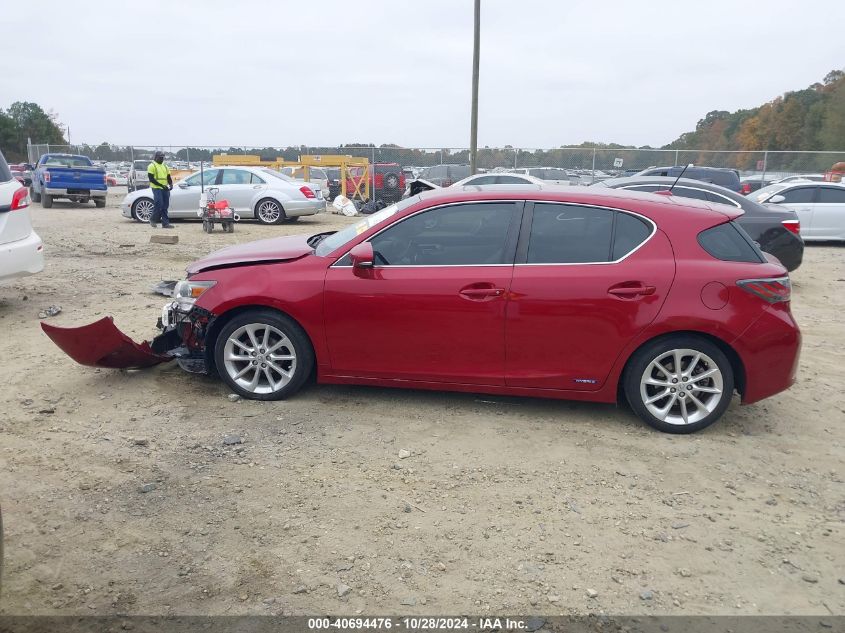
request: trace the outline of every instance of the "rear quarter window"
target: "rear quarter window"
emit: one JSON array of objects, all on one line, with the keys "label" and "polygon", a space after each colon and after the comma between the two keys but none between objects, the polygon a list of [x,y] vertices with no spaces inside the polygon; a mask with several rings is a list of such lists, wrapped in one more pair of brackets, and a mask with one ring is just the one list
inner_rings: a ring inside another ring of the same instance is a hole
[{"label": "rear quarter window", "polygon": [[698,241],[701,247],[709,254],[715,258],[724,261],[755,263],[764,263],[766,260],[762,253],[743,229],[732,221],[701,231],[698,236]]}]

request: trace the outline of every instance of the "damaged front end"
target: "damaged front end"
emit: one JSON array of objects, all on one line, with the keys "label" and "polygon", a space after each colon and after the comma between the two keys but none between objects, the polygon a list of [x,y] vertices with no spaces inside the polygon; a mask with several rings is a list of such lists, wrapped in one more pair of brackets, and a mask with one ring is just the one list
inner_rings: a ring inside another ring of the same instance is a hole
[{"label": "damaged front end", "polygon": [[150,341],[137,343],[117,328],[111,316],[81,327],[65,328],[42,323],[42,329],[53,342],[74,360],[83,365],[108,368],[136,369],[149,367],[176,359],[184,370],[196,373],[208,373],[209,369],[205,351],[205,340],[215,315],[195,305],[196,298],[214,283],[182,281],[176,284],[173,294],[175,300],[165,305],[156,325],[162,332]]}]

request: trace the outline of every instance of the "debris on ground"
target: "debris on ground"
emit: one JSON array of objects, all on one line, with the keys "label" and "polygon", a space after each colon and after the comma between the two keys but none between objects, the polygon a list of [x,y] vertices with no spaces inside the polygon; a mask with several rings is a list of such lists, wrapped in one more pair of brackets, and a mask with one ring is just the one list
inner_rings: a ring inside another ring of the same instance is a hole
[{"label": "debris on ground", "polygon": [[167,244],[177,244],[179,240],[179,236],[175,234],[154,234],[150,236],[150,243]]},{"label": "debris on ground", "polygon": [[353,201],[339,194],[332,202],[332,206],[335,210],[335,212],[346,216],[354,216],[358,214],[358,211]]},{"label": "debris on ground", "polygon": [[38,317],[39,319],[43,319],[55,316],[62,312],[61,306],[50,305],[51,306],[39,312]]}]

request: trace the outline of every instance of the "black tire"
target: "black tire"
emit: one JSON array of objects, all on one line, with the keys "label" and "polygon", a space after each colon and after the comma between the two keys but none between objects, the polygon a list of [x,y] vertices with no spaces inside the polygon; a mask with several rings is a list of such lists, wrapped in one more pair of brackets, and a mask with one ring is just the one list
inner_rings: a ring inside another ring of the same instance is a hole
[{"label": "black tire", "polygon": [[[277,400],[284,399],[295,393],[301,388],[313,371],[314,365],[314,352],[307,334],[296,322],[281,313],[268,309],[255,309],[236,316],[224,325],[216,340],[214,352],[214,359],[218,374],[225,384],[236,393],[246,398],[261,400]],[[290,345],[284,345],[290,351],[291,345],[295,360],[292,365],[289,361],[276,361],[287,364],[286,370],[292,368],[292,375],[288,382],[276,390],[263,393],[248,390],[236,382],[227,370],[224,358],[228,339],[241,328],[248,325],[269,326],[276,329],[288,339]]]},{"label": "black tire", "polygon": [[41,194],[36,192],[34,188],[35,187],[30,187],[30,197],[32,201],[32,202],[36,202],[36,203],[41,201]]},{"label": "black tire", "polygon": [[104,208],[106,205],[106,200],[104,199],[96,198],[94,199],[95,207],[100,208]]},{"label": "black tire", "polygon": [[[716,345],[705,338],[693,335],[670,335],[647,344],[638,350],[629,361],[623,376],[623,386],[626,399],[633,410],[644,422],[663,432],[675,434],[687,434],[696,432],[714,423],[724,414],[731,402],[735,384],[733,368],[725,353]],[[681,376],[676,379],[669,377],[675,366],[671,358],[663,361],[669,364],[660,366],[671,367],[670,372],[650,369],[652,362],[675,350],[688,350],[701,355],[709,361],[700,360],[689,375],[685,374],[693,360],[689,359],[684,367],[685,355],[681,361]],[[654,415],[644,401],[643,389],[648,397],[655,397],[661,393],[667,393],[664,399],[653,402],[654,406],[671,404],[667,418],[675,421],[666,421]],[[716,389],[719,383],[713,378],[691,380],[696,376],[712,369],[710,360],[715,366],[721,379],[721,394],[699,392],[696,387]],[[686,402],[690,402],[697,413],[710,412],[696,420],[686,423],[676,417],[681,415],[681,397],[686,411]],[[643,385],[647,369],[663,375],[667,385]],[[693,403],[696,399],[708,406],[703,410]]]},{"label": "black tire", "polygon": [[53,196],[48,194],[42,194],[41,199],[41,203],[43,208],[52,208],[53,204]]},{"label": "black tire", "polygon": [[[283,206],[278,201],[271,198],[265,198],[260,200],[259,200],[255,207],[254,212],[255,218],[262,224],[268,225],[279,224],[288,219],[285,213]],[[270,219],[263,209],[267,205],[273,205],[277,208],[278,216],[273,220]]]}]

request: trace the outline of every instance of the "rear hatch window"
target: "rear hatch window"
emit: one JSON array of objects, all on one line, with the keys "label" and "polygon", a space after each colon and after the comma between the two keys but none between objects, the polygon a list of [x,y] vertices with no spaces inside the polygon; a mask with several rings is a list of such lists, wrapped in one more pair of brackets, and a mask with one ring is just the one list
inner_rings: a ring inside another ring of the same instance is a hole
[{"label": "rear hatch window", "polygon": [[702,248],[712,256],[717,259],[724,261],[755,263],[763,263],[767,261],[759,248],[741,226],[733,222],[728,222],[700,232],[697,239]]}]

